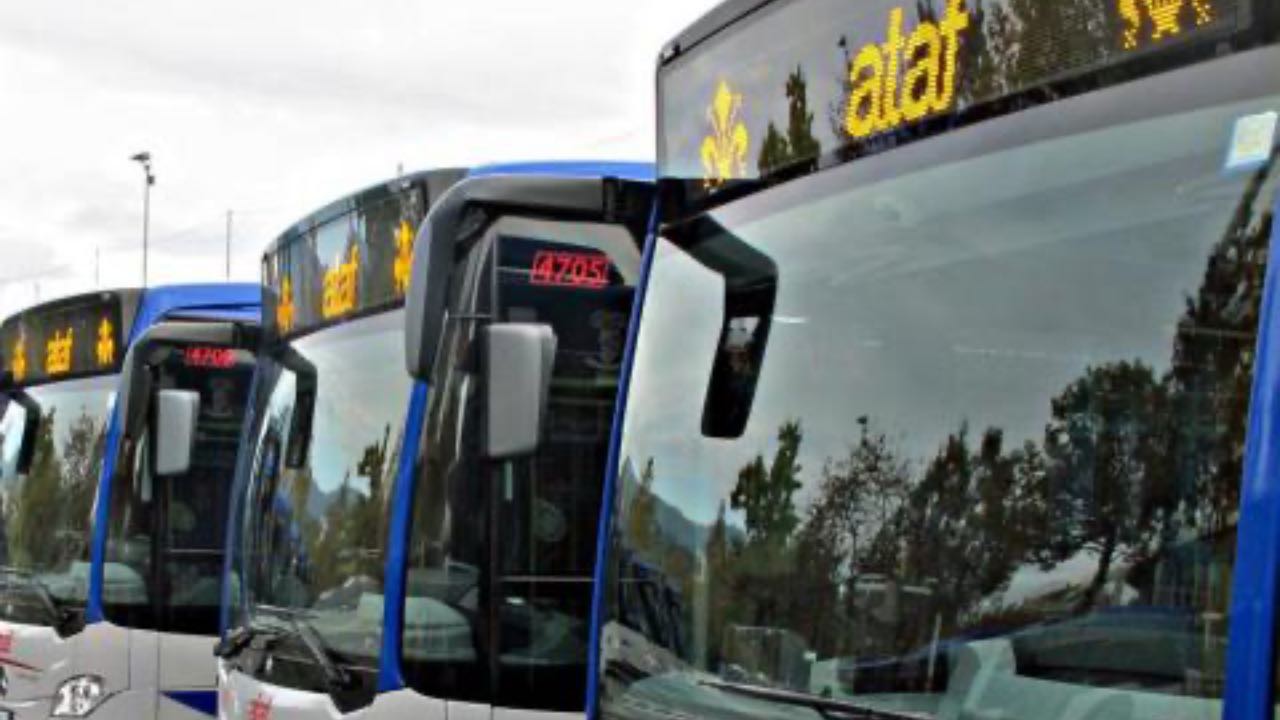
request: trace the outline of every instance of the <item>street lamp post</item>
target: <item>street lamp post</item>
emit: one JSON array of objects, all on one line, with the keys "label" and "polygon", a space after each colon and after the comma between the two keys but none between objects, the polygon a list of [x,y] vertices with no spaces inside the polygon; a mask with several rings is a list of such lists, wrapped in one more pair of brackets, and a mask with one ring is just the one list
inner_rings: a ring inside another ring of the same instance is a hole
[{"label": "street lamp post", "polygon": [[144,204],[142,246],[142,285],[146,288],[148,281],[148,246],[149,224],[149,201],[150,189],[155,183],[155,178],[151,169],[151,157],[149,152],[143,151],[132,156],[131,160],[140,164],[143,168],[145,177],[144,192]]}]

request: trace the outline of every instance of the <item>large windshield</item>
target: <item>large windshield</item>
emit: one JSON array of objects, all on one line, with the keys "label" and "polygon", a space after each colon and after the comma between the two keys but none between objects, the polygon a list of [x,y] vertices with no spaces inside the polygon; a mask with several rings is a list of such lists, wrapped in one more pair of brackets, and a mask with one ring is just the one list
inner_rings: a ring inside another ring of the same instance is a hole
[{"label": "large windshield", "polygon": [[[1237,120],[1280,108],[1280,84],[1255,89],[1258,99],[1140,114],[1151,100],[1185,88],[1174,75],[1015,115],[768,190],[673,228],[658,243],[639,341],[621,456],[603,635],[603,709],[606,717],[811,718],[864,714],[936,718],[1213,717],[1220,716],[1239,499],[1256,334],[1277,184],[1271,166],[1236,173],[1222,169]],[[1233,61],[1275,68],[1274,50]],[[1204,67],[1205,91],[1232,64]],[[1071,129],[1082,103],[1091,103],[1086,128]]]},{"label": "large windshield", "polygon": [[[52,616],[42,595],[50,596],[58,603],[85,603],[89,576],[88,553],[91,513],[104,455],[106,431],[118,376],[114,375],[39,386],[25,390],[30,402],[9,401],[0,420],[0,500],[3,504],[0,556],[0,617],[14,622],[50,624]],[[37,421],[29,468],[21,468],[25,430],[31,420]]]},{"label": "large windshield", "polygon": [[[364,667],[375,667],[381,640],[386,508],[401,444],[410,383],[403,369],[402,312],[397,311],[347,323],[292,341],[286,349],[263,362],[247,499],[243,501],[238,565],[245,579],[250,621],[278,626],[280,622],[258,611],[261,605],[298,611],[342,661]],[[287,657],[269,666],[280,675],[269,680],[289,686],[316,684],[315,673],[298,673]],[[309,666],[315,662],[303,647],[281,652]]]}]

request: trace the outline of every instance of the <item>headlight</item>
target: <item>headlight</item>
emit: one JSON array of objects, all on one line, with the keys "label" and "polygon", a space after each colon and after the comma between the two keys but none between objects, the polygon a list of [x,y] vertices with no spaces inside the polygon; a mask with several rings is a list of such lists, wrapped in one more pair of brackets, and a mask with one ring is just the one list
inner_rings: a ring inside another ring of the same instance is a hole
[{"label": "headlight", "polygon": [[94,711],[105,697],[105,684],[101,677],[93,675],[84,675],[71,678],[61,684],[56,691],[52,716],[82,718]]}]

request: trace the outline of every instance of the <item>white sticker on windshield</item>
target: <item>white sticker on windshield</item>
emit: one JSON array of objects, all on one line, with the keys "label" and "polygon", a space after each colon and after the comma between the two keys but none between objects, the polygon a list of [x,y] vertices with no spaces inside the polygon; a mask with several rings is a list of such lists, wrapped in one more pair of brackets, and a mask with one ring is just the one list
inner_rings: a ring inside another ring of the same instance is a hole
[{"label": "white sticker on windshield", "polygon": [[1225,164],[1226,171],[1250,170],[1263,165],[1270,159],[1275,143],[1277,128],[1280,123],[1280,113],[1274,111],[1237,118]]}]

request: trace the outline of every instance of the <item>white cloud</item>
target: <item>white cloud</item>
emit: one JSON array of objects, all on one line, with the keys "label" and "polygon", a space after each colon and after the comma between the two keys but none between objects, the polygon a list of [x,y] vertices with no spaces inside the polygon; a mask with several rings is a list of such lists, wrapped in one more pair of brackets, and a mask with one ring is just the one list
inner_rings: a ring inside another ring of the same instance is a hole
[{"label": "white cloud", "polygon": [[256,280],[259,252],[283,227],[331,199],[390,176],[401,162],[406,169],[491,161],[585,157],[645,159],[653,155],[653,63],[661,44],[715,3],[711,0],[648,0],[641,4],[588,0],[470,0],[460,3],[389,0],[174,2],[166,0],[66,0],[58,3],[0,4],[0,315],[33,302],[38,284],[41,300],[94,287],[94,252],[100,252],[103,287],[139,283],[142,171],[127,158],[141,149],[153,152],[158,183],[153,192],[151,283],[222,278],[225,210],[234,209],[233,277]]}]

